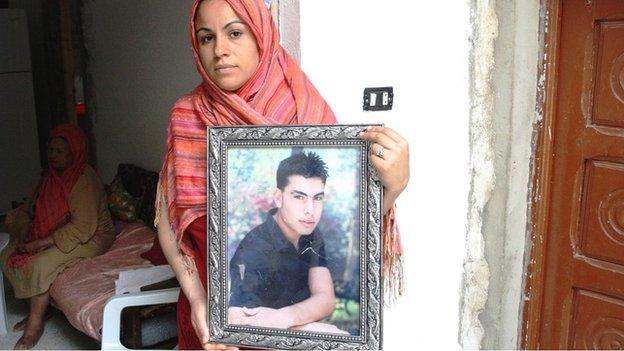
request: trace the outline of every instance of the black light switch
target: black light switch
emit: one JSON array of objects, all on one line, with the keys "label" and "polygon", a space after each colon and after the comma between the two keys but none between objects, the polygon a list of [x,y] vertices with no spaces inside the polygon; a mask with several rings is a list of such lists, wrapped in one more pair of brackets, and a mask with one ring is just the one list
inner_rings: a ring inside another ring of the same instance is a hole
[{"label": "black light switch", "polygon": [[393,87],[379,87],[375,88],[364,88],[363,105],[363,111],[380,111],[391,110],[393,105]]}]

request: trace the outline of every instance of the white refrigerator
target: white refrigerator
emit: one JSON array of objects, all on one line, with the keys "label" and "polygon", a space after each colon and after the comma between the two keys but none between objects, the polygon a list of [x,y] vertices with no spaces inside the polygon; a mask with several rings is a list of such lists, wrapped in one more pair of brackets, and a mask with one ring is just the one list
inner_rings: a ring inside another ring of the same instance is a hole
[{"label": "white refrigerator", "polygon": [[36,118],[27,21],[26,12],[22,9],[0,9],[0,214],[5,213],[10,209],[12,200],[19,201],[25,197],[36,182],[40,171],[40,162],[37,132],[37,122]]}]

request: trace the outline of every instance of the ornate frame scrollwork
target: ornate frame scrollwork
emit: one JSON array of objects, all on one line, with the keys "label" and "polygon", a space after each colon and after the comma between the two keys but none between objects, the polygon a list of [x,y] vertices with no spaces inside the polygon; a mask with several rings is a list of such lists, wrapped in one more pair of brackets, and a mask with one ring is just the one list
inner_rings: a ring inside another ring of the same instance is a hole
[{"label": "ornate frame scrollwork", "polygon": [[[383,305],[382,262],[382,187],[370,159],[370,144],[358,136],[369,125],[293,126],[272,126],[213,127],[208,129],[208,182],[207,186],[208,238],[208,272],[209,276],[208,321],[212,342],[265,348],[302,350],[321,349],[377,350],[382,348],[382,317]],[[228,279],[227,242],[227,178],[228,148],[233,147],[332,147],[357,146],[361,164],[360,215],[362,219],[360,225],[361,238],[359,247],[360,291],[359,335],[347,335],[233,325],[227,323]]]}]

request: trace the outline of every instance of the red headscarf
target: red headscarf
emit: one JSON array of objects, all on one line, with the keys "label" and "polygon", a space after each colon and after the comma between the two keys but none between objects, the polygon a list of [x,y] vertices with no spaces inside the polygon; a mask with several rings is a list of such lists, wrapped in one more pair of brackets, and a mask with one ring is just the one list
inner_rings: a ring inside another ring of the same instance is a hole
[{"label": "red headscarf", "polygon": [[50,166],[46,173],[36,202],[35,215],[32,229],[30,235],[30,240],[40,239],[48,236],[55,230],[69,221],[70,217],[69,200],[69,196],[80,175],[82,175],[86,164],[87,143],[85,134],[80,128],[74,125],[66,124],[55,127],[50,133],[49,141],[56,137],[60,137],[67,141],[71,153],[73,157],[73,163],[66,169],[61,172],[55,170]]},{"label": "red headscarf", "polygon": [[[260,54],[260,62],[254,75],[236,92],[224,91],[211,81],[200,61],[195,26],[196,12],[202,0],[194,0],[190,18],[190,34],[196,66],[204,81],[194,91],[178,100],[171,111],[167,142],[167,149],[161,173],[159,190],[166,198],[170,221],[183,251],[189,255],[191,251],[181,239],[183,231],[196,219],[206,215],[206,127],[218,125],[308,124],[334,124],[336,120],[332,111],[295,62],[280,45],[277,29],[263,0],[226,0],[240,19],[248,25],[255,36]],[[157,212],[161,206],[157,203]]]}]

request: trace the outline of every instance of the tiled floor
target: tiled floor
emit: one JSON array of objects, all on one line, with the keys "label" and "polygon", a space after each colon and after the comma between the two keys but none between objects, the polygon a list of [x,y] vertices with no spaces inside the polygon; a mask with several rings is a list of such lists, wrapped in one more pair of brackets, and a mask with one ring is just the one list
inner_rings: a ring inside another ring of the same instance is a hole
[{"label": "tiled floor", "polygon": [[[43,350],[71,350],[78,349],[82,350],[95,349],[100,349],[99,343],[73,328],[65,318],[63,314],[57,310],[54,310],[53,317],[46,322],[44,333],[39,342],[34,349]],[[27,315],[28,309],[27,301],[15,299],[9,282],[5,280],[5,292],[9,333],[0,337],[0,350],[12,349],[14,345],[21,335],[21,332],[12,332],[12,328],[14,324],[21,320]]]}]

